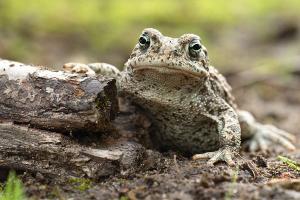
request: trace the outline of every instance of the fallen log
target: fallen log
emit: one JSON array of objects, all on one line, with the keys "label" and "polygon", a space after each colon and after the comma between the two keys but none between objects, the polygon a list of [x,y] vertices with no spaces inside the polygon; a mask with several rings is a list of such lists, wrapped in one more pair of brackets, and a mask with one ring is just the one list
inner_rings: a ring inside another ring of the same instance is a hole
[{"label": "fallen log", "polygon": [[138,166],[145,156],[145,149],[139,144],[132,142],[117,140],[110,144],[109,147],[97,148],[93,148],[77,143],[69,137],[62,134],[42,130],[32,129],[22,125],[18,125],[10,123],[0,123],[0,169],[14,169],[20,171],[26,171],[34,174],[39,173],[65,182],[67,177],[85,177],[97,179],[101,177],[106,177],[120,172],[129,170]]},{"label": "fallen log", "polygon": [[122,174],[139,169],[143,161],[147,158],[145,149],[139,144],[126,140],[126,137],[105,139],[97,134],[82,134],[75,138],[60,133],[79,132],[107,132],[112,128],[117,130],[123,127],[123,123],[116,127],[116,122],[110,123],[118,111],[115,80],[102,77],[90,77],[58,71],[53,71],[6,60],[0,60],[0,171],[4,169],[11,169],[49,176],[64,181],[69,177],[85,177],[97,179],[121,172]]},{"label": "fallen log", "polygon": [[114,118],[117,111],[117,102],[115,80],[99,76],[97,77],[88,77],[77,74],[68,73],[60,71],[52,71],[33,66],[23,64],[6,60],[0,60],[0,121],[9,121],[18,124],[26,124],[31,127],[64,133],[91,132],[102,132],[110,129],[110,121]]}]

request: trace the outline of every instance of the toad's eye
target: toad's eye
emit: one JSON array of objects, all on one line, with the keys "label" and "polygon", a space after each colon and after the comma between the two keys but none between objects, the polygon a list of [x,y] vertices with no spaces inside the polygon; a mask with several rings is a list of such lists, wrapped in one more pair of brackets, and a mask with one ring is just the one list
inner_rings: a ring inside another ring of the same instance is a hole
[{"label": "toad's eye", "polygon": [[148,35],[144,35],[140,36],[139,40],[139,44],[140,48],[144,50],[148,48],[150,45],[150,39]]},{"label": "toad's eye", "polygon": [[189,45],[189,54],[191,58],[196,58],[198,57],[200,52],[202,48],[201,44],[199,40],[192,40]]}]

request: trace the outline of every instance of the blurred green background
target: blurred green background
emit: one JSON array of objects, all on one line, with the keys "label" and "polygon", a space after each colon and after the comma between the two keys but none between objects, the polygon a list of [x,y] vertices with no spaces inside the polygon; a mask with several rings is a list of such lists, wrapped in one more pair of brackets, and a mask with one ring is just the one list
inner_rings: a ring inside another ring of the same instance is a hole
[{"label": "blurred green background", "polygon": [[289,0],[285,1],[279,0],[195,0],[133,0],[129,1],[123,0],[55,0],[50,1],[42,0],[0,0],[0,57],[38,65],[43,65],[59,67],[64,63],[72,61],[87,63],[88,62],[107,62],[122,67],[136,42],[139,35],[144,28],[151,27],[159,29],[163,34],[176,38],[182,34],[190,32],[200,35],[204,44],[207,47],[212,64],[222,71],[256,68],[276,72],[281,72],[294,67],[300,63],[300,38],[299,34],[300,10],[300,0]]}]

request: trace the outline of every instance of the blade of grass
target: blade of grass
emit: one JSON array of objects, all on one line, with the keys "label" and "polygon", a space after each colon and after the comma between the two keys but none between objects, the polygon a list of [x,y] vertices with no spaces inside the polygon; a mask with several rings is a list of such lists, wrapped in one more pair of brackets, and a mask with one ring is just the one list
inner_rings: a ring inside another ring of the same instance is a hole
[{"label": "blade of grass", "polygon": [[232,199],[234,194],[234,190],[236,186],[237,181],[239,172],[239,167],[237,167],[233,172],[231,176],[232,176],[231,182],[230,186],[228,190],[225,194],[225,198],[223,199],[227,200],[231,200]]},{"label": "blade of grass", "polygon": [[9,174],[7,181],[3,190],[4,191],[0,193],[0,200],[24,200],[26,199],[23,185],[21,181],[16,175],[14,171],[11,171]]},{"label": "blade of grass", "polygon": [[295,161],[283,156],[278,156],[277,158],[281,161],[286,164],[291,168],[297,171],[300,171],[300,168],[299,164]]}]

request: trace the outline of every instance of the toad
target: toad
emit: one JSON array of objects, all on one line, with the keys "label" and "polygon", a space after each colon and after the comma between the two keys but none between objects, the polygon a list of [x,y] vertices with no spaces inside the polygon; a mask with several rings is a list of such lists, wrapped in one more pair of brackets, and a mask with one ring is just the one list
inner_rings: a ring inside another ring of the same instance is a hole
[{"label": "toad", "polygon": [[209,61],[208,53],[199,36],[192,34],[185,34],[176,39],[162,35],[157,29],[147,28],[142,33],[127,62],[123,71],[119,71],[116,67],[103,63],[82,64],[78,63],[68,63],[64,65],[66,71],[85,73],[91,76],[100,74],[116,78],[119,94],[127,97],[136,105],[140,107],[150,119],[155,130],[152,136],[153,141],[165,150],[171,149],[193,155],[193,159],[208,159],[208,164],[212,165],[218,161],[225,161],[230,165],[234,165],[234,158],[240,148],[241,141],[248,139],[249,151],[264,150],[275,144],[279,144],[290,150],[296,149],[292,142],[295,136],[272,125],[265,125],[257,122],[249,112],[239,109],[232,94],[230,86],[225,79]]}]

